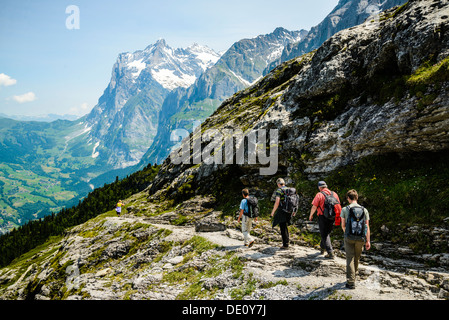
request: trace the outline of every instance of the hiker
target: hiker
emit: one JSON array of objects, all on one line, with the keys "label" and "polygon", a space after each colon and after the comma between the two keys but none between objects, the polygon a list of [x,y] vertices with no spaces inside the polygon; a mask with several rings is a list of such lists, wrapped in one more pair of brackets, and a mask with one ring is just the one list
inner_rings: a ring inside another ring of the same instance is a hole
[{"label": "hiker", "polygon": [[273,228],[279,224],[283,244],[279,249],[288,249],[289,245],[289,235],[288,226],[292,224],[292,217],[296,215],[298,204],[298,198],[295,189],[286,187],[284,179],[280,178],[276,182],[278,188],[275,193],[275,203],[272,210],[271,215],[273,217]]},{"label": "hiker", "polygon": [[[257,221],[257,215],[251,215],[253,207],[251,207],[252,203],[250,203],[254,198],[250,199],[249,193],[249,189],[243,189],[242,194],[243,198],[240,204],[240,210],[238,220],[238,224],[242,218],[242,231],[244,238],[244,246],[252,247],[255,241],[250,234],[253,220]],[[257,206],[257,201],[256,204]]]},{"label": "hiker", "polygon": [[[333,248],[331,242],[330,235],[333,229],[334,224],[337,220],[340,221],[339,219],[341,210],[340,202],[338,194],[328,189],[327,185],[325,181],[319,181],[318,186],[319,191],[312,202],[312,207],[310,213],[309,220],[312,221],[314,213],[317,211],[319,230],[320,230],[321,242],[320,241],[321,254],[323,254],[327,251],[325,258],[330,259],[334,259],[334,255]],[[338,203],[339,209],[334,211],[330,216],[327,216],[328,206],[325,207],[326,199],[328,204]],[[326,216],[324,215],[326,210]]]},{"label": "hiker", "polygon": [[346,276],[347,280],[346,284],[346,288],[355,289],[356,274],[358,269],[358,265],[364,244],[367,251],[371,248],[370,240],[369,213],[367,209],[358,204],[358,194],[356,190],[351,190],[347,192],[347,199],[349,203],[349,206],[343,208],[341,214],[341,226],[344,232],[344,242],[346,257]]},{"label": "hiker", "polygon": [[116,206],[116,211],[118,216],[120,216],[122,207],[123,204],[121,200],[120,199]]}]

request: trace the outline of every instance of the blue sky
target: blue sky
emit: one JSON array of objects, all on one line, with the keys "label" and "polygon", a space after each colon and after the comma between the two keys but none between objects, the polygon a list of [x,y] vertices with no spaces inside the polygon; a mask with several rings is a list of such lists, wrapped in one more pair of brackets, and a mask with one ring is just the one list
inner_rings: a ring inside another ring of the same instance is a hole
[{"label": "blue sky", "polygon": [[[125,0],[85,0],[81,1],[45,0],[0,0],[0,113],[11,115],[74,114],[83,115],[95,105],[109,82],[113,65],[119,53],[139,51],[163,37],[172,48],[186,47],[196,42],[208,46],[216,51],[225,51],[236,41],[272,32],[277,26],[292,30],[309,29],[319,23],[337,4],[339,0],[228,0],[224,1],[206,0]],[[79,8],[79,29],[68,29],[65,22],[70,16],[65,9],[72,4]]]}]

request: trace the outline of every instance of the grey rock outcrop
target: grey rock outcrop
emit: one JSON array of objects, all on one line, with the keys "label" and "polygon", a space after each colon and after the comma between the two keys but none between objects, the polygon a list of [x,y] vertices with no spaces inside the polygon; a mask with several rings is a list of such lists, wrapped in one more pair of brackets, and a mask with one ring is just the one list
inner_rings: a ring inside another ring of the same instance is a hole
[{"label": "grey rock outcrop", "polygon": [[195,223],[195,231],[198,232],[212,232],[223,231],[227,229],[226,225],[221,222],[220,221],[219,216],[220,212],[212,212],[211,214],[206,216]]},{"label": "grey rock outcrop", "polygon": [[[287,62],[277,68],[253,86],[236,94],[225,101],[202,125],[203,132],[209,129],[241,129],[247,133],[254,130],[275,128],[279,130],[279,135],[282,145],[279,149],[279,167],[278,173],[288,177],[295,167],[288,159],[292,156],[302,161],[305,173],[311,178],[319,176],[369,155],[391,152],[403,152],[447,150],[449,146],[448,80],[428,85],[426,91],[419,96],[409,93],[409,84],[404,78],[411,79],[419,73],[418,69],[431,59],[435,65],[444,67],[449,53],[449,36],[446,25],[449,14],[448,1],[411,1],[405,5],[382,13],[379,20],[367,21],[360,25],[339,32],[324,43],[318,50]],[[236,173],[248,180],[251,174],[256,181],[261,165],[207,165],[203,163],[195,166],[185,164],[174,165],[169,157],[163,164],[159,175],[148,189],[150,195],[161,189],[175,190],[185,182],[187,176],[194,176],[203,185],[207,185],[207,178],[219,171],[237,167]],[[192,146],[196,136],[192,134],[189,138]],[[429,97],[423,104],[422,95]],[[402,90],[399,95],[396,90]]]}]

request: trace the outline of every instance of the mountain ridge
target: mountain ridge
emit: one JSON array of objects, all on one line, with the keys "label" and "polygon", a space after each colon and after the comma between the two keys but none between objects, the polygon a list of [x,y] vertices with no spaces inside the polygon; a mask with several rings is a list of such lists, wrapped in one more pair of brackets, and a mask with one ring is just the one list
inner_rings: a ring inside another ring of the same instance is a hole
[{"label": "mountain ridge", "polygon": [[278,27],[271,33],[248,39],[243,39],[233,44],[220,58],[215,65],[203,73],[190,88],[179,88],[170,93],[162,106],[161,115],[161,124],[154,143],[142,158],[139,165],[141,167],[148,163],[159,163],[165,159],[176,144],[172,135],[176,130],[186,134],[213,112],[223,100],[231,96],[236,92],[260,80],[265,67],[278,56],[286,44],[304,37],[308,33],[304,30],[298,31],[291,31]]},{"label": "mountain ridge", "polygon": [[305,38],[298,42],[287,45],[278,59],[270,64],[263,73],[265,75],[275,67],[282,63],[316,49],[320,46],[331,36],[340,31],[357,25],[363,22],[370,16],[376,17],[380,12],[398,5],[406,4],[406,0],[388,0],[384,1],[374,0],[365,1],[340,0],[334,9],[316,26],[312,27]]}]

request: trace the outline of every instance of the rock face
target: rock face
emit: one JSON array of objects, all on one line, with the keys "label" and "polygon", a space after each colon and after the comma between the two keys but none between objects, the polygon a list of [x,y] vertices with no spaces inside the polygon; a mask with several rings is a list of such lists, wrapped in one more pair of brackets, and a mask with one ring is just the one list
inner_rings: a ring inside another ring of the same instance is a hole
[{"label": "rock face", "polygon": [[[448,1],[410,1],[406,5],[394,8],[381,14],[379,18],[337,33],[315,51],[281,65],[256,84],[226,100],[202,125],[202,130],[215,129],[223,133],[225,129],[240,129],[245,132],[262,129],[278,129],[280,142],[278,173],[288,177],[297,167],[289,159],[296,159],[310,178],[324,175],[332,170],[370,155],[391,152],[435,151],[449,149],[449,124],[447,67],[449,52],[449,34],[446,27],[449,14]],[[169,157],[164,163],[160,174],[149,188],[150,195],[161,189],[174,190],[186,182],[188,175],[203,184],[218,171],[231,168],[220,164],[194,166],[186,164],[174,165]],[[238,175],[248,180],[258,180],[260,165],[245,165],[237,166]],[[198,136],[190,135],[191,146]]]},{"label": "rock face", "polygon": [[[299,74],[284,97],[286,107],[298,104],[293,114],[302,114],[303,101],[324,95],[336,99],[351,90],[356,91],[346,97],[346,105],[341,108],[342,113],[333,119],[329,117],[312,133],[308,142],[310,146],[307,150],[315,157],[306,163],[307,167],[306,172],[313,174],[328,172],[337,167],[373,153],[419,151],[431,151],[447,149],[449,145],[447,130],[449,123],[447,104],[448,98],[446,81],[438,85],[430,84],[422,94],[431,96],[425,106],[419,103],[420,97],[404,92],[402,97],[390,91],[391,96],[382,101],[382,91],[389,91],[380,82],[386,79],[390,81],[409,74],[419,73],[418,69],[431,58],[436,63],[440,63],[449,56],[449,35],[444,31],[448,12],[447,2],[416,1],[382,15],[379,22],[367,22],[359,26],[340,32],[326,42],[314,55],[310,68]],[[399,79],[396,83],[398,89],[405,90],[406,85]],[[376,91],[371,94],[363,95],[373,89],[366,86],[377,86]],[[313,117],[308,117],[309,121],[314,122]],[[408,81],[413,83],[413,76]]]}]

